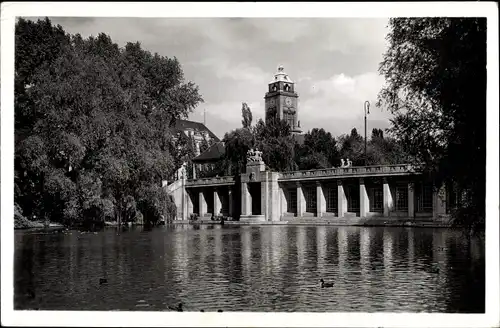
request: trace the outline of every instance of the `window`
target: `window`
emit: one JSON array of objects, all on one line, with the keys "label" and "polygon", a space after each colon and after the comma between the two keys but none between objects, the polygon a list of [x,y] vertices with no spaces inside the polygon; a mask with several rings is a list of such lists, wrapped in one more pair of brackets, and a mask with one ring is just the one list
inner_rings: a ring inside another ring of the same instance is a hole
[{"label": "window", "polygon": [[408,186],[396,186],[396,211],[408,211]]},{"label": "window", "polygon": [[417,212],[432,212],[433,208],[433,192],[432,187],[431,185],[427,185],[419,184],[417,190],[416,189],[417,195]]},{"label": "window", "polygon": [[369,201],[370,208],[370,212],[382,212],[383,210],[383,191],[382,187],[373,187],[369,189],[369,193],[370,203]]},{"label": "window", "polygon": [[338,196],[337,198],[338,193],[337,186],[331,185],[326,187],[325,193],[326,203],[326,211],[335,213],[337,212],[338,200]]},{"label": "window", "polygon": [[316,187],[312,186],[308,186],[303,188],[306,204],[306,212],[311,213],[316,213],[317,208],[316,207],[316,201],[317,203],[316,196]]},{"label": "window", "polygon": [[355,186],[348,186],[343,190],[345,190],[347,201],[348,212],[352,212],[354,213],[359,212],[360,208],[359,199],[360,201],[360,196],[359,189],[354,187]]},{"label": "window", "polygon": [[296,213],[297,209],[297,191],[294,187],[293,189],[288,189],[288,193],[287,210],[288,213]]}]

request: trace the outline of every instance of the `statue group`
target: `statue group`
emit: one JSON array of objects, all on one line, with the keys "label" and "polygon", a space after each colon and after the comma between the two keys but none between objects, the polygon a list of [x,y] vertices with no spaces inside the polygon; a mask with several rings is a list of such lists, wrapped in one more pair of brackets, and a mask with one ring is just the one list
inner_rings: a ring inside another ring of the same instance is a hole
[{"label": "statue group", "polygon": [[341,168],[351,167],[352,165],[352,161],[348,160],[350,159],[343,160],[345,159],[341,159]]},{"label": "statue group", "polygon": [[187,171],[186,169],[187,163],[184,162],[181,167],[177,170],[177,179],[181,179],[182,178],[187,177]]},{"label": "statue group", "polygon": [[254,150],[253,148],[247,151],[247,162],[262,162],[262,152],[257,149]]}]

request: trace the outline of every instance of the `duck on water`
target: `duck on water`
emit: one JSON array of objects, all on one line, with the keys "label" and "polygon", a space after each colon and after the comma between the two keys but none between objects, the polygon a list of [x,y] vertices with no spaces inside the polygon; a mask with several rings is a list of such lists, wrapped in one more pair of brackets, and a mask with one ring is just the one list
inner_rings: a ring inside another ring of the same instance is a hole
[{"label": "duck on water", "polygon": [[333,287],[334,285],[334,283],[332,282],[326,282],[322,279],[320,279],[321,284],[321,288],[326,288]]}]

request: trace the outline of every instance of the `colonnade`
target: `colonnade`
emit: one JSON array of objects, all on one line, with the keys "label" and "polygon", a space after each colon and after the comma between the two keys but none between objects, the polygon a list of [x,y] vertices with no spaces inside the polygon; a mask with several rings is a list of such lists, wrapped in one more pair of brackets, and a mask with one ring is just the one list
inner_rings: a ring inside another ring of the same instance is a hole
[{"label": "colonnade", "polygon": [[377,216],[382,217],[436,217],[446,213],[445,189],[435,190],[430,186],[408,179],[395,177],[374,179],[364,177],[352,179],[328,179],[312,181],[282,181],[270,179],[260,182],[241,182],[240,195],[234,195],[235,190],[234,185],[218,186],[207,186],[190,189],[188,193],[187,208],[188,213],[195,213],[202,218],[213,215],[235,216],[235,196],[240,202],[240,214],[244,216],[255,215],[263,215],[266,221],[274,221],[289,217],[359,217],[364,218]]}]

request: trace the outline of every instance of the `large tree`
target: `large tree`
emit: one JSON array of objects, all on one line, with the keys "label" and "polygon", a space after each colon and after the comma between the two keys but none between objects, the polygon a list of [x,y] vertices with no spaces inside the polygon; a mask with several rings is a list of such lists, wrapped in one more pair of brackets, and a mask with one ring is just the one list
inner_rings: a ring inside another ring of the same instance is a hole
[{"label": "large tree", "polygon": [[456,223],[465,223],[470,227],[483,226],[485,213],[486,117],[486,18],[396,18],[389,21],[390,32],[387,37],[389,45],[379,69],[386,79],[386,85],[379,94],[378,106],[386,107],[395,114],[390,132],[406,146],[416,164],[421,164],[424,171],[439,186],[444,182],[467,195],[462,200],[459,210],[454,215]]},{"label": "large tree", "polygon": [[315,128],[304,135],[304,143],[301,145],[297,145],[296,160],[300,170],[317,169],[338,166],[340,162],[339,153],[335,139],[330,132],[326,132],[323,128],[322,129]]},{"label": "large tree", "polygon": [[356,128],[352,128],[350,134],[342,135],[338,138],[340,147],[340,157],[343,159],[352,161],[352,165],[357,166],[361,166],[365,164],[364,157],[364,140],[362,136],[358,133]]},{"label": "large tree", "polygon": [[254,128],[254,133],[256,141],[256,147],[263,152],[263,160],[270,169],[277,171],[292,171],[297,169],[297,166],[294,160],[295,154],[295,140],[292,136],[290,126],[285,121],[274,118],[275,119],[269,119],[266,124],[261,118]]},{"label": "large tree", "polygon": [[[177,166],[179,160],[167,128],[175,119],[185,117],[202,100],[195,85],[184,81],[179,61],[143,50],[138,43],[129,43],[122,49],[104,34],[84,39],[79,35],[66,35],[61,27],[53,27],[49,20],[31,22],[21,19],[16,26],[16,44],[29,48],[16,51],[16,140],[15,159],[17,200],[25,214],[69,223],[83,219],[102,220],[111,216],[123,221],[131,220],[137,206],[147,221],[156,221],[171,208],[168,197],[162,194],[161,181],[167,178]],[[37,53],[43,60],[37,61],[29,58]],[[50,39],[55,35],[57,42]]]}]

